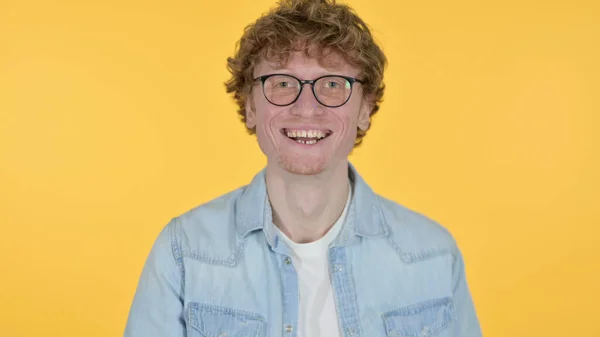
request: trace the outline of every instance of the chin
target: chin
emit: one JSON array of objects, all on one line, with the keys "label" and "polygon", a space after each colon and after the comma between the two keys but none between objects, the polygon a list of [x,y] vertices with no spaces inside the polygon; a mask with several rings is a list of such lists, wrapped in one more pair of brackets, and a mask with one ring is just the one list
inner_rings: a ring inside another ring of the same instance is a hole
[{"label": "chin", "polygon": [[318,160],[293,160],[295,159],[290,160],[285,158],[280,158],[278,165],[289,173],[299,175],[316,175],[321,173],[325,171],[326,167],[326,160],[322,159]]}]

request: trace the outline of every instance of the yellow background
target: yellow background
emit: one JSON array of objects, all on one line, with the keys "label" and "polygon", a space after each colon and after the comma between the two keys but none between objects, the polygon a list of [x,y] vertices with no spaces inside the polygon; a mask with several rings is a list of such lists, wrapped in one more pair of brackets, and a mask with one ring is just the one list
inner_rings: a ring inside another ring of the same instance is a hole
[{"label": "yellow background", "polygon": [[[247,135],[222,84],[229,77],[224,65],[244,27],[274,3],[270,0],[201,1],[10,1],[0,0],[0,336],[121,336],[142,265],[158,232],[170,218],[246,183],[266,163],[253,138]],[[386,99],[364,143],[350,158],[375,190],[446,225],[456,237],[465,256],[469,281],[485,336],[600,336],[599,224],[600,120],[600,13],[597,1],[409,1],[357,0],[349,2],[371,26],[389,58]]]}]

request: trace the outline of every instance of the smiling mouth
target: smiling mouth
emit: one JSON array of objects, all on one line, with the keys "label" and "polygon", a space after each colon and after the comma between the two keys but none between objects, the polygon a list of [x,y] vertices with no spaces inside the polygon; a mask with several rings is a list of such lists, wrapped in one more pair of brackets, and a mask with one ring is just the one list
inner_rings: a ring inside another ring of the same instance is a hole
[{"label": "smiling mouth", "polygon": [[312,145],[317,143],[327,138],[332,134],[332,130],[306,130],[286,129],[282,129],[282,134],[290,139],[295,141],[301,144]]}]

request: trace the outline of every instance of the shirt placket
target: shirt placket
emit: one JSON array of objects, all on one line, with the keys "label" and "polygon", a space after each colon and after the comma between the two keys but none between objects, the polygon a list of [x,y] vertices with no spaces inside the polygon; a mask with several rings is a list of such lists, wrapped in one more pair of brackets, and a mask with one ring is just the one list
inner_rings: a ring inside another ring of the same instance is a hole
[{"label": "shirt placket", "polygon": [[280,268],[282,284],[283,300],[283,328],[282,337],[297,337],[298,315],[299,317],[299,291],[297,271],[294,266],[292,258],[288,254],[281,252],[277,252]]},{"label": "shirt placket", "polygon": [[359,322],[358,307],[355,294],[354,280],[352,274],[351,265],[347,256],[347,248],[343,247],[334,247],[329,249],[330,275],[339,319],[340,329],[344,337],[362,337],[362,332],[361,327]]}]

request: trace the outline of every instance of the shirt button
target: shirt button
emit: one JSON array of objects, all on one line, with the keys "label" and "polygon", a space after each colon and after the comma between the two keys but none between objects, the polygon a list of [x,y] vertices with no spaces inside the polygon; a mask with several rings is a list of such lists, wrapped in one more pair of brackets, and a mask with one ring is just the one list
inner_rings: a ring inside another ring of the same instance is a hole
[{"label": "shirt button", "polygon": [[334,270],[338,272],[342,271],[342,269],[343,269],[341,264],[337,264],[334,266]]},{"label": "shirt button", "polygon": [[354,334],[354,329],[352,327],[348,327],[350,328],[347,328],[347,332],[349,336],[353,336]]},{"label": "shirt button", "polygon": [[291,264],[292,261],[291,260],[289,257],[286,257],[284,261],[285,264],[287,265]]},{"label": "shirt button", "polygon": [[285,325],[285,332],[287,333],[291,333],[293,331],[293,327],[291,325],[287,325],[286,327]]},{"label": "shirt button", "polygon": [[227,333],[223,332],[222,331],[219,335],[219,337],[227,337],[228,336]]},{"label": "shirt button", "polygon": [[421,335],[419,336],[426,337],[429,335],[429,330],[427,326],[423,327],[423,328],[421,332]]}]

